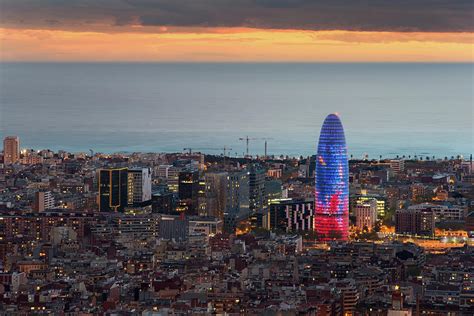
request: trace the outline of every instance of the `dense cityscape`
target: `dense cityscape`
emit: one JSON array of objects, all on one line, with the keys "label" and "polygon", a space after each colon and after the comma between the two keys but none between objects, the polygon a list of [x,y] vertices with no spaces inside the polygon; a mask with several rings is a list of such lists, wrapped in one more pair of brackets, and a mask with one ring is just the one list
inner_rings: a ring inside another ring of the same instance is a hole
[{"label": "dense cityscape", "polygon": [[185,148],[179,153],[77,153],[23,148],[18,136],[4,137],[0,169],[0,315],[267,315],[474,315],[474,178],[472,156],[440,157],[413,155],[356,158],[348,155],[342,123],[337,114],[329,114],[323,124],[315,155],[307,157],[271,156],[251,156],[248,151],[243,157],[231,157],[225,145],[221,155],[206,155],[197,148]]}]

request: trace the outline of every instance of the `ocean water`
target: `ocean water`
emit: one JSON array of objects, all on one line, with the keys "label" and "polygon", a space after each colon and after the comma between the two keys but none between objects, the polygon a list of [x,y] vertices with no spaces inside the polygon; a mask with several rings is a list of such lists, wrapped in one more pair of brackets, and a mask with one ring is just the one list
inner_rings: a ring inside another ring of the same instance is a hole
[{"label": "ocean water", "polygon": [[326,115],[338,111],[344,125],[349,154],[359,157],[366,153],[370,157],[404,155],[444,156],[467,155],[473,152],[474,64],[251,64],[183,64],[83,63],[2,63],[0,67],[0,136],[17,135],[21,137],[21,147],[63,149],[75,152],[93,150],[97,152],[135,151],[180,152],[187,146],[203,152],[220,154],[224,146],[231,147],[231,156],[245,153],[245,142],[238,139],[247,136],[257,139],[250,140],[250,155],[262,155],[264,151],[264,138],[268,138],[268,154],[307,155],[315,152],[321,126]]}]

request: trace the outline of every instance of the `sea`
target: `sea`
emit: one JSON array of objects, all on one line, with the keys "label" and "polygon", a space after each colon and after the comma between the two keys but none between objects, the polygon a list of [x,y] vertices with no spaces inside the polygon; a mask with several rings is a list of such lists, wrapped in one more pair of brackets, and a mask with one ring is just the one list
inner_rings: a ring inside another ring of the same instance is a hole
[{"label": "sea", "polygon": [[224,146],[229,156],[242,156],[246,151],[246,138],[249,137],[249,155],[263,155],[266,141],[269,155],[307,156],[315,153],[321,126],[326,115],[336,112],[340,115],[345,131],[348,153],[354,157],[385,158],[400,156],[424,156],[440,158],[462,155],[466,157],[473,152],[474,124],[474,64],[385,63],[119,63],[0,63],[0,136],[15,135],[20,137],[22,148],[65,150],[73,152],[182,152],[185,148],[216,155],[222,154]]}]

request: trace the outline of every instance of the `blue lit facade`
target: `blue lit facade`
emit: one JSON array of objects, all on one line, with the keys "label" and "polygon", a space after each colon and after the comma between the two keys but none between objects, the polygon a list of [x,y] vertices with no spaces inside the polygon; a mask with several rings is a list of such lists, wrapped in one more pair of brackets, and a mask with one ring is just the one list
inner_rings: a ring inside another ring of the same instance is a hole
[{"label": "blue lit facade", "polygon": [[321,129],[316,160],[315,199],[315,229],[319,239],[324,241],[331,240],[347,240],[349,228],[349,217],[348,213],[349,199],[348,177],[349,173],[347,151],[343,127],[338,114],[330,114],[326,118]]}]

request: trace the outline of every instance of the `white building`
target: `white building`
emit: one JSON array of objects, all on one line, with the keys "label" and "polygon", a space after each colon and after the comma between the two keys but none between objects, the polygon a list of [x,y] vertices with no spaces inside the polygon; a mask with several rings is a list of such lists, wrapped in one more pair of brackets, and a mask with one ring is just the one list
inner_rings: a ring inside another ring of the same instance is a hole
[{"label": "white building", "polygon": [[27,276],[25,272],[13,272],[12,275],[11,281],[12,291],[14,292],[18,292],[20,286],[26,284],[28,279],[27,280]]},{"label": "white building", "polygon": [[134,168],[128,170],[128,182],[127,187],[128,205],[131,206],[133,205],[138,206],[144,202],[151,200],[151,181],[152,183],[151,174],[151,168]]}]

